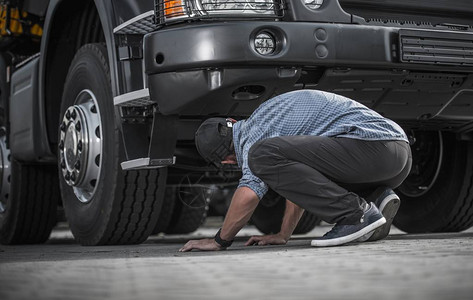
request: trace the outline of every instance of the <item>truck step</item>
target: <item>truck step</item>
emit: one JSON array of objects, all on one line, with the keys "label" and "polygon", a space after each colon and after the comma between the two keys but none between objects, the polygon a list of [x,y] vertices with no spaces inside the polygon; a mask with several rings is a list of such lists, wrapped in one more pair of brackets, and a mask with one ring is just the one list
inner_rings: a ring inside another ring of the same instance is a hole
[{"label": "truck step", "polygon": [[125,22],[114,28],[113,32],[116,34],[132,34],[143,35],[153,31],[157,28],[154,22],[154,10],[149,10],[151,11],[146,12],[135,17]]},{"label": "truck step", "polygon": [[148,157],[144,158],[142,158],[121,162],[121,166],[123,170],[131,170],[148,169],[152,169],[164,167],[169,166],[175,164],[175,157],[171,158],[159,159],[152,159]]},{"label": "truck step", "polygon": [[145,89],[139,90],[124,94],[114,97],[114,105],[119,106],[141,107],[155,104],[150,97],[149,90],[150,89],[146,88]]}]

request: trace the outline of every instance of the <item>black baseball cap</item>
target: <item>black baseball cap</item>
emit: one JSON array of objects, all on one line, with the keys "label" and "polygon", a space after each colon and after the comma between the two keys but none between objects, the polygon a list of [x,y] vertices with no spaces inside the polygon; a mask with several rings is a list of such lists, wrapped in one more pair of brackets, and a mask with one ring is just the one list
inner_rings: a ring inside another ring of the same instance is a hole
[{"label": "black baseball cap", "polygon": [[214,164],[219,167],[221,167],[221,163],[226,157],[234,152],[232,144],[233,140],[233,123],[231,119],[221,118],[209,118],[202,123],[196,132],[195,137],[195,143],[199,153],[206,161]]}]

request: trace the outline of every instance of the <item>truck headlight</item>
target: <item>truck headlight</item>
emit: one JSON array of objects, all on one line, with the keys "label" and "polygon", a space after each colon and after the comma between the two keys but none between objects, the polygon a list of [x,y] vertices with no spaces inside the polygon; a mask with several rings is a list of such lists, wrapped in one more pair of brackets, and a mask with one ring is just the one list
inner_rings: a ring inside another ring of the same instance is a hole
[{"label": "truck headlight", "polygon": [[155,8],[158,25],[170,21],[176,21],[180,19],[185,19],[194,18],[199,19],[209,17],[227,18],[247,16],[250,17],[275,17],[282,16],[283,10],[282,0],[155,0]]},{"label": "truck headlight", "polygon": [[275,15],[274,6],[274,2],[271,0],[196,0],[195,2],[198,8],[202,8],[201,12],[205,14],[258,14]]},{"label": "truck headlight", "polygon": [[324,0],[304,0],[304,5],[310,9],[315,10],[320,9],[324,2]]}]

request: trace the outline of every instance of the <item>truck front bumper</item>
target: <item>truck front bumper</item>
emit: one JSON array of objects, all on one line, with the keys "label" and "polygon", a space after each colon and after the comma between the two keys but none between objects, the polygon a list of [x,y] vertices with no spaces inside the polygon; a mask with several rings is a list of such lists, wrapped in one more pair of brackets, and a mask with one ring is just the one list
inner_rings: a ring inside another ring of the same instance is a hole
[{"label": "truck front bumper", "polygon": [[[165,114],[198,115],[248,115],[262,102],[275,94],[294,89],[303,69],[320,68],[379,69],[389,70],[400,69],[406,70],[458,72],[473,73],[473,63],[445,64],[430,64],[417,61],[407,61],[401,58],[399,28],[345,24],[312,23],[304,22],[266,22],[255,21],[247,22],[207,23],[159,30],[146,36],[144,45],[145,61],[145,68],[148,75],[151,98],[158,103],[160,111]],[[255,48],[255,40],[257,35],[262,32],[270,34],[275,39],[276,50],[271,55],[260,55]],[[473,34],[467,33],[467,39],[473,40]],[[425,31],[432,32],[445,33],[438,31]]]}]

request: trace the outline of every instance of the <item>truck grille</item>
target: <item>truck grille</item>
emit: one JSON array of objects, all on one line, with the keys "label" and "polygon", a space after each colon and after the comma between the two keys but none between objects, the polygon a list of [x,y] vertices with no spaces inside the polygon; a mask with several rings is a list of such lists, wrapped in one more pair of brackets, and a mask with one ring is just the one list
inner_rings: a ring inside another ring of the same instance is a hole
[{"label": "truck grille", "polygon": [[433,64],[438,64],[462,66],[469,66],[473,65],[473,33],[469,32],[462,33],[454,32],[446,32],[422,30],[406,30],[399,31],[400,49],[400,57],[402,62],[412,63]]}]

